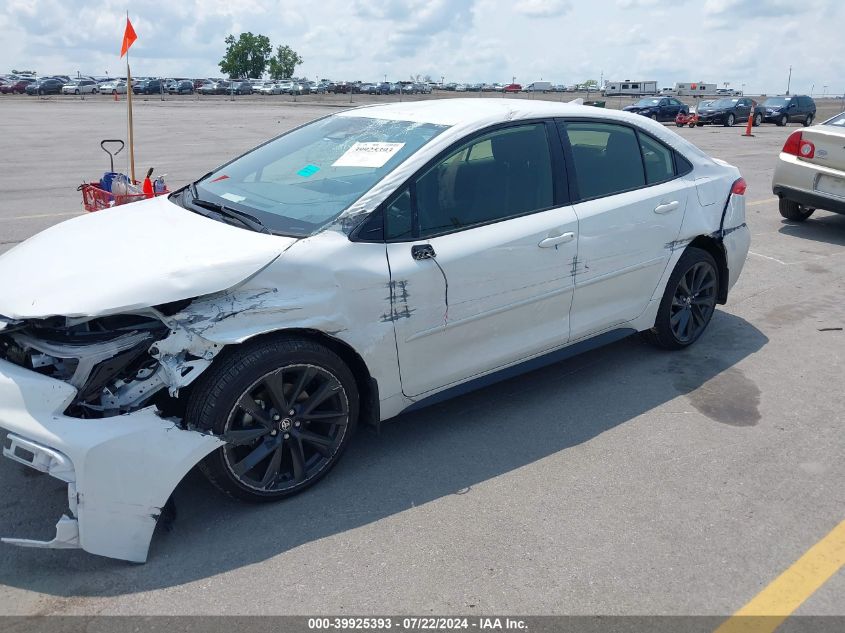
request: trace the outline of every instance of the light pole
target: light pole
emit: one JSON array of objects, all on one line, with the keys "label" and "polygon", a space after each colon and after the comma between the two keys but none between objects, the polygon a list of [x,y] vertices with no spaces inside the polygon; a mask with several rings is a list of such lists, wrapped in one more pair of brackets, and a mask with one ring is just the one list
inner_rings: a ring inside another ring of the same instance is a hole
[{"label": "light pole", "polygon": [[790,94],[791,76],[792,68],[790,65],[789,70],[788,83],[786,92],[786,96]]},{"label": "light pole", "polygon": [[823,88],[823,98],[827,96],[826,95],[827,85],[824,85]]},{"label": "light pole", "polygon": [[741,88],[742,95],[744,96],[745,88],[745,83],[742,83]]}]

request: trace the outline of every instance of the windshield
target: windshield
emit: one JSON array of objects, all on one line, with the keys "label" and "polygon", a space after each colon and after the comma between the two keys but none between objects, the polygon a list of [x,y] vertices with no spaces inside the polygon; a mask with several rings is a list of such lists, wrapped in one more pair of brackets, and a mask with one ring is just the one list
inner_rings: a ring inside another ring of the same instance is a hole
[{"label": "windshield", "polygon": [[791,97],[774,97],[766,99],[763,105],[771,107],[780,107],[786,105],[791,101]]},{"label": "windshield", "polygon": [[731,108],[738,103],[739,99],[720,99],[715,101],[707,107],[715,109],[727,108]]},{"label": "windshield", "polygon": [[256,215],[272,232],[299,237],[310,235],[325,226],[407,158],[446,128],[438,125],[400,121],[333,115],[309,124],[268,142],[198,181],[196,186],[199,198]]},{"label": "windshield", "polygon": [[845,112],[839,114],[824,122],[825,125],[832,125],[840,127],[845,127]]},{"label": "windshield", "polygon": [[643,98],[638,101],[633,105],[641,107],[652,106],[656,106],[660,104],[660,99],[654,98]]}]

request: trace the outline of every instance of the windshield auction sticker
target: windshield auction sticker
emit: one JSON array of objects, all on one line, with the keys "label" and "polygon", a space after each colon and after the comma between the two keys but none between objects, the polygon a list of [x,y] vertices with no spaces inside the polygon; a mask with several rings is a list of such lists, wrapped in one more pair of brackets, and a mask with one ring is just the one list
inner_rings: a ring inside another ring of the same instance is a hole
[{"label": "windshield auction sticker", "polygon": [[331,165],[334,167],[372,167],[377,168],[381,167],[394,155],[404,147],[405,143],[375,142],[356,142],[341,156]]}]

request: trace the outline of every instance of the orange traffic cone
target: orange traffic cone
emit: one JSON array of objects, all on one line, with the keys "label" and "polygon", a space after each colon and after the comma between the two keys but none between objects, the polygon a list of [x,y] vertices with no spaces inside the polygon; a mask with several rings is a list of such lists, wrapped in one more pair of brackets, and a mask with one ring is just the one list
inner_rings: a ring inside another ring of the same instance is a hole
[{"label": "orange traffic cone", "polygon": [[745,132],[742,136],[748,137],[752,137],[754,136],[751,132],[753,124],[754,114],[753,108],[748,119],[746,127]]}]

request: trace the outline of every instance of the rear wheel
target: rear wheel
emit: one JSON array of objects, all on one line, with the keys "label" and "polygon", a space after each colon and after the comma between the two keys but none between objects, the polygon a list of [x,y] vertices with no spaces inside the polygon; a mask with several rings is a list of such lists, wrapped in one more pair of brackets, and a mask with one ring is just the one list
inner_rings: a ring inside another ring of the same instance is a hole
[{"label": "rear wheel", "polygon": [[657,114],[652,114],[650,118],[654,121],[658,121],[658,117]]},{"label": "rear wheel", "polygon": [[814,115],[812,114],[808,114],[803,124],[806,127],[812,125],[814,119]]},{"label": "rear wheel", "polygon": [[79,95],[80,93],[79,89],[75,89],[74,92],[75,95]]},{"label": "rear wheel", "polygon": [[719,277],[715,260],[708,252],[691,246],[682,255],[667,283],[653,328],[643,333],[644,337],[651,343],[663,348],[675,350],[684,348],[695,342],[703,333],[710,321],[714,312],[719,288]]},{"label": "rear wheel", "polygon": [[791,221],[800,222],[804,221],[812,215],[815,209],[806,207],[794,201],[783,198],[779,199],[779,209],[781,216]]},{"label": "rear wheel", "polygon": [[295,337],[280,337],[243,347],[222,358],[202,376],[189,402],[185,421],[219,435],[227,443],[209,455],[201,464],[201,468],[212,483],[227,494],[250,501],[273,501],[293,495],[317,482],[334,466],[348,443],[356,424],[358,411],[358,396],[355,379],[348,368],[338,356],[328,349],[307,339]]}]

